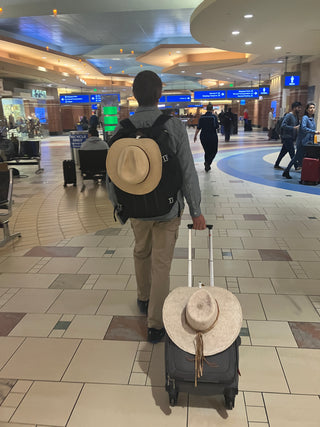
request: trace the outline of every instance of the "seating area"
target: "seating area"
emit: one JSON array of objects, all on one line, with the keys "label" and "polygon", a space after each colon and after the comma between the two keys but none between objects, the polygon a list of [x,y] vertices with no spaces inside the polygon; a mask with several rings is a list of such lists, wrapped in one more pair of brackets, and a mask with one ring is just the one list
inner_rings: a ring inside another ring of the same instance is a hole
[{"label": "seating area", "polygon": [[10,234],[9,225],[9,220],[12,214],[12,201],[13,179],[13,170],[5,167],[0,172],[0,226],[3,230],[3,238],[0,242],[0,247],[4,247],[7,242],[17,237],[21,237],[21,233]]},{"label": "seating area", "polygon": [[106,160],[107,150],[79,150],[79,158],[80,166],[82,181],[82,185],[81,192],[83,192],[85,188],[84,180],[94,180],[100,183],[106,178]]}]

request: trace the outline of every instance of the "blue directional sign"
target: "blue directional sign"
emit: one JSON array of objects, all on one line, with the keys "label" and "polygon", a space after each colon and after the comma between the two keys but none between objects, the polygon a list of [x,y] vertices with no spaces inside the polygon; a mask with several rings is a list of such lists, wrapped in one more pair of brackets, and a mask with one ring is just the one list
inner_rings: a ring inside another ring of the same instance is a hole
[{"label": "blue directional sign", "polygon": [[101,103],[101,94],[92,94],[94,95],[90,95],[90,102],[93,103]]},{"label": "blue directional sign", "polygon": [[[90,97],[90,102],[93,103],[101,103],[102,99],[102,94],[91,94]],[[103,94],[104,98],[105,97],[117,96],[118,98],[118,102],[120,102],[120,94],[117,94],[114,93],[110,94]]]},{"label": "blue directional sign", "polygon": [[285,75],[285,79],[284,84],[285,87],[292,87],[299,86],[300,84],[300,75]]},{"label": "blue directional sign", "polygon": [[269,95],[270,93],[270,86],[263,86],[265,87],[260,86],[259,89],[259,95]]},{"label": "blue directional sign", "polygon": [[199,108],[197,107],[202,108],[203,106],[203,104],[191,104],[186,106],[188,107],[186,108]]},{"label": "blue directional sign", "polygon": [[220,90],[222,91],[195,91],[194,94],[194,98],[195,100],[206,99],[225,99],[226,97],[226,91],[224,90]]},{"label": "blue directional sign", "polygon": [[235,99],[246,98],[258,98],[259,96],[259,91],[256,87],[255,89],[241,89],[231,90],[227,90],[227,98]]},{"label": "blue directional sign", "polygon": [[167,102],[190,102],[191,100],[191,95],[168,95],[166,96]]},{"label": "blue directional sign", "polygon": [[89,103],[89,95],[79,94],[77,95],[60,95],[60,103],[62,104],[66,104],[85,103]]},{"label": "blue directional sign", "polygon": [[166,97],[165,96],[161,96],[159,100],[159,103],[165,103],[166,101]]}]

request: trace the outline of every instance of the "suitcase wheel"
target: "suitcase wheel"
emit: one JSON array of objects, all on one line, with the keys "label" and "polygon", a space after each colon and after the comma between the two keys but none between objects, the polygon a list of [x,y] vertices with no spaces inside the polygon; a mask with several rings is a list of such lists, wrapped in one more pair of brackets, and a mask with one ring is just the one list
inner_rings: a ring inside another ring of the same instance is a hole
[{"label": "suitcase wheel", "polygon": [[174,407],[176,405],[178,398],[178,392],[173,392],[169,393],[169,400],[170,406]]},{"label": "suitcase wheel", "polygon": [[235,401],[235,397],[232,397],[225,395],[225,403],[226,409],[231,410],[234,408]]}]

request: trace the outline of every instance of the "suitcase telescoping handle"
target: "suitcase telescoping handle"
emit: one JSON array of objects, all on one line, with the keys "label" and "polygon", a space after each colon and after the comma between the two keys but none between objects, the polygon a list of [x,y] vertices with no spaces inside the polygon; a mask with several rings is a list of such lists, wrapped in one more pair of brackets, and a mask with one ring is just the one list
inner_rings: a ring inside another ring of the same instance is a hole
[{"label": "suitcase telescoping handle", "polygon": [[[207,224],[206,228],[207,227],[209,235],[209,260],[210,282],[210,286],[214,286],[214,277],[213,258],[213,254],[212,233],[213,225],[211,225]],[[188,287],[192,287],[192,234],[193,224],[188,224],[189,233],[188,248]]]}]

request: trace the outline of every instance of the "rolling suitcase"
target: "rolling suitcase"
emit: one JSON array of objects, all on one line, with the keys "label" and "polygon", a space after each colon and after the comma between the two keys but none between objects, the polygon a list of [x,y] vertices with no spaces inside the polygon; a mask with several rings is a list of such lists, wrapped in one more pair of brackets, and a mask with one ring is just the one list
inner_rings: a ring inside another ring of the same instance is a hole
[{"label": "rolling suitcase", "polygon": [[76,186],[76,173],[75,164],[74,160],[64,160],[63,163],[64,186],[65,188],[67,185],[68,184],[73,184],[73,186]]},{"label": "rolling suitcase", "polygon": [[[234,407],[235,397],[238,393],[239,365],[239,346],[241,343],[240,335],[226,350],[212,356],[206,356],[203,366],[203,375],[197,381],[195,385],[195,372],[194,361],[195,355],[187,352],[178,347],[167,335],[165,345],[165,349],[166,391],[168,392],[170,405],[174,406],[177,402],[179,392],[187,392],[191,394],[206,395],[215,395],[220,394],[224,395],[226,409],[231,409]],[[210,286],[214,286],[212,239],[212,225],[208,225],[209,233],[210,269]],[[188,287],[192,287],[192,276],[191,233],[192,225],[188,225],[189,231],[188,281]]]},{"label": "rolling suitcase", "polygon": [[317,185],[320,181],[320,160],[318,159],[305,157],[302,164],[301,179],[300,183],[302,184]]}]

